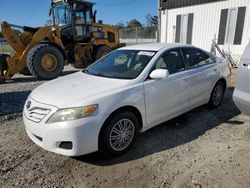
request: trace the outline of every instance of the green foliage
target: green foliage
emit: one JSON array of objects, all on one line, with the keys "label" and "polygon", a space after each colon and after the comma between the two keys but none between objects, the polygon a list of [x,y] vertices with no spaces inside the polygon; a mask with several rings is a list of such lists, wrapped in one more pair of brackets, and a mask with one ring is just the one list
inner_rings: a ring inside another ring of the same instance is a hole
[{"label": "green foliage", "polygon": [[13,49],[9,46],[11,45],[6,44],[2,44],[1,46],[0,44],[0,53],[7,54],[11,53],[12,51],[13,53]]},{"label": "green foliage", "polygon": [[137,19],[133,19],[127,23],[127,28],[141,27],[142,27],[142,25]]},{"label": "green foliage", "polygon": [[118,30],[126,28],[125,24],[122,22],[118,22],[117,24],[112,27],[114,27],[118,29]]},{"label": "green foliage", "polygon": [[158,25],[158,16],[153,16],[149,14],[148,13],[145,17],[146,21],[146,25],[149,26],[154,26]]},{"label": "green foliage", "polygon": [[45,24],[45,26],[53,26],[53,20],[52,19],[48,19]]},{"label": "green foliage", "polygon": [[[121,29],[133,28],[137,27],[141,27],[144,25],[142,24],[136,19],[133,19],[126,23],[125,25],[123,22],[119,22],[115,25],[112,26],[120,30]],[[158,16],[154,16],[150,14],[148,14],[145,16],[146,22],[146,26],[157,26],[158,24]]]}]

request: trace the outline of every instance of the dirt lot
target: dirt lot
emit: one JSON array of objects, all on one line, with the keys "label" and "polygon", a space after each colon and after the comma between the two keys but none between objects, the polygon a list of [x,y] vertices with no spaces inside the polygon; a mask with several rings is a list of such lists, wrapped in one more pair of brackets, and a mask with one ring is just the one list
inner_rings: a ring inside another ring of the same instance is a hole
[{"label": "dirt lot", "polygon": [[178,187],[182,188],[191,187],[215,187],[250,188],[250,117],[241,114],[232,102],[232,97],[234,77],[223,102],[223,103],[218,109],[211,111],[204,107],[200,107],[173,120],[165,123],[146,132],[139,136],[138,140],[134,148],[124,155],[114,159],[104,159],[97,153],[75,158],[70,158],[45,151],[34,144],[26,135],[22,121],[21,112],[25,100],[31,91],[43,82],[35,80],[31,78],[24,78],[16,77],[13,81],[0,85],[0,187],[120,187]]}]

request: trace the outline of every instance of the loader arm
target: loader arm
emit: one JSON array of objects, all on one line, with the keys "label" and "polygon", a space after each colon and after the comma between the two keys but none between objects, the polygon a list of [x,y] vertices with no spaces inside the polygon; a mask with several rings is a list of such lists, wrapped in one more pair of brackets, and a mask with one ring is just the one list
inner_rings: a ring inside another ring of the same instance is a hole
[{"label": "loader arm", "polygon": [[7,22],[2,22],[1,24],[2,32],[3,36],[7,42],[15,51],[20,52],[24,51],[26,47],[26,46],[22,41],[21,39],[16,33],[10,26]]},{"label": "loader arm", "polygon": [[[8,67],[5,69],[1,69],[0,65],[0,82],[9,79],[15,74],[24,70],[27,66],[27,61],[26,63],[27,56],[30,50],[36,45],[46,40],[48,42],[57,45],[60,49],[64,49],[64,47],[60,39],[60,35],[59,28],[55,28],[52,32],[52,28],[49,26],[42,27],[35,30],[29,31],[25,31],[19,35],[17,35],[15,31],[11,28],[12,26],[13,25],[6,23],[8,22],[3,22],[1,23],[2,31],[3,35],[8,44],[15,50],[13,54],[10,56],[6,56],[5,61],[4,59],[1,63],[4,65],[2,67]],[[19,26],[19,28],[23,28],[24,29],[26,27]]]}]

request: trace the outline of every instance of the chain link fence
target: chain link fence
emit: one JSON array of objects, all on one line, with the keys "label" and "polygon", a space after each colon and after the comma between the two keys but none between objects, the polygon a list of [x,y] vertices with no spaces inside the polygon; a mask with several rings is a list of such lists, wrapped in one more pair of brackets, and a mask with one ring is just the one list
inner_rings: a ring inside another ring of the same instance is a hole
[{"label": "chain link fence", "polygon": [[122,43],[126,43],[126,45],[140,44],[147,43],[155,43],[157,42],[158,28],[157,26],[151,26],[149,27],[139,27],[124,29],[119,30],[120,38],[120,42]]}]

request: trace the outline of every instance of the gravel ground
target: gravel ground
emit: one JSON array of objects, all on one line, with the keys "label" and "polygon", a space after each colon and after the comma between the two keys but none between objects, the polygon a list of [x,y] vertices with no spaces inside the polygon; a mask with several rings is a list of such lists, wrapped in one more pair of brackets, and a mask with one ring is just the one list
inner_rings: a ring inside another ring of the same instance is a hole
[{"label": "gravel ground", "polygon": [[[205,107],[200,107],[194,110],[154,128],[140,135],[134,147],[127,153],[117,158],[111,159],[104,159],[97,153],[75,158],[66,157],[45,151],[34,144],[26,135],[22,121],[21,112],[24,102],[31,91],[44,82],[37,81],[30,77],[15,76],[13,80],[1,85],[0,86],[0,187],[121,187],[177,187],[181,188],[192,187],[196,188],[206,187],[221,188],[219,187],[245,188],[249,188],[250,184],[250,118],[240,113],[232,101],[232,95],[234,83],[234,75],[222,105],[218,109],[210,111]],[[66,74],[72,71],[66,71]]]}]

